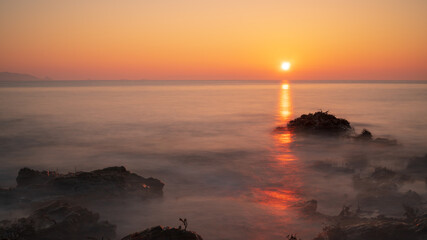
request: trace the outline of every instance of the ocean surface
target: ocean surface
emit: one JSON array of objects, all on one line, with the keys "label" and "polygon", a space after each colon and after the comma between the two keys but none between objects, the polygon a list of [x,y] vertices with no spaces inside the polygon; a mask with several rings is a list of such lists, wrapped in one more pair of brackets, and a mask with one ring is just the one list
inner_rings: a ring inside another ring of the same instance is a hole
[{"label": "ocean surface", "polygon": [[[1,82],[0,90],[0,187],[13,187],[18,170],[23,167],[56,170],[60,172],[87,171],[113,166],[124,166],[129,170],[143,176],[157,178],[165,183],[164,198],[106,207],[94,204],[90,209],[100,213],[101,218],[117,225],[118,237],[153,226],[179,226],[178,218],[188,218],[189,230],[195,231],[208,240],[226,239],[241,240],[264,239],[284,239],[289,233],[296,233],[304,239],[310,239],[325,226],[322,221],[302,216],[295,206],[314,198],[318,203],[317,210],[323,214],[338,215],[343,205],[357,205],[359,193],[352,182],[354,174],[369,174],[377,165],[397,171],[404,170],[409,159],[427,154],[427,84],[423,82],[350,82],[222,81],[48,81],[43,82]],[[356,143],[348,139],[341,139],[300,137],[288,132],[276,133],[274,129],[303,114],[321,110],[349,120],[357,134],[366,128],[376,137],[395,139],[399,144],[390,147]],[[426,198],[426,182],[419,179],[399,187],[398,192],[415,191],[422,197]],[[402,215],[401,209],[390,203],[389,208],[380,206],[372,211],[394,216]],[[6,209],[0,209],[2,219],[14,215]],[[351,173],[337,170],[352,169]]]}]

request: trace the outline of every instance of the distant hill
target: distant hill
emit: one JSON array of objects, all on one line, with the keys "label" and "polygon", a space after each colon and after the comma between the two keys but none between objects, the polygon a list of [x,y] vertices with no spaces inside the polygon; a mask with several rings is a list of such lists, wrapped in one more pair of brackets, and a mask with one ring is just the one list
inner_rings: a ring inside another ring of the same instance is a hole
[{"label": "distant hill", "polygon": [[15,73],[5,72],[0,72],[0,81],[35,81],[42,80],[34,76],[26,74]]}]

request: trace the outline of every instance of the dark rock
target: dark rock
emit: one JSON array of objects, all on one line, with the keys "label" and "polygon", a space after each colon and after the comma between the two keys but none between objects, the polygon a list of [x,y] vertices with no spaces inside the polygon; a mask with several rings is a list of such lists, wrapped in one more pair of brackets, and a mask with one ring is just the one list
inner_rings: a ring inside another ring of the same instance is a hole
[{"label": "dark rock", "polygon": [[104,194],[120,195],[132,193],[139,194],[143,196],[154,194],[161,195],[164,184],[159,180],[152,178],[144,178],[128,171],[123,167],[111,167],[100,170],[96,170],[91,172],[81,172],[62,175],[56,177],[46,184],[52,186],[59,191],[70,192],[91,193],[98,192]]},{"label": "dark rock", "polygon": [[388,146],[397,145],[397,141],[392,139],[382,138],[375,138],[374,140],[372,133],[366,129],[363,129],[361,134],[357,135],[354,137],[353,138],[358,141],[376,143],[374,144],[384,145]]},{"label": "dark rock", "polygon": [[287,125],[287,128],[291,131],[308,133],[312,134],[316,134],[337,135],[349,133],[352,129],[349,122],[345,119],[337,118],[333,115],[326,112],[320,111],[314,113],[304,114],[300,116],[300,117],[290,121]]},{"label": "dark rock", "polygon": [[355,216],[355,213],[354,213],[350,210],[351,206],[348,206],[344,205],[341,211],[338,216],[340,218],[349,218]]},{"label": "dark rock", "polygon": [[392,146],[397,145],[397,141],[392,139],[382,138],[375,138],[374,140],[372,133],[365,128],[359,135],[354,135],[354,129],[346,119],[338,118],[327,112],[320,111],[314,113],[304,114],[297,118],[289,122],[286,127],[284,126],[280,126],[276,127],[275,131],[279,133],[289,131],[300,133],[320,135],[327,136],[346,136],[353,139],[357,141],[373,143],[380,145],[387,146]]},{"label": "dark rock", "polygon": [[145,230],[141,232],[133,233],[121,239],[123,240],[202,240],[202,237],[196,233],[191,231],[187,231],[182,229],[172,228],[157,226],[157,227],[150,228]]},{"label": "dark rock", "polygon": [[373,138],[373,137],[371,133],[371,132],[366,129],[363,129],[361,134],[358,135],[354,138],[357,140],[365,140],[363,141],[372,140]]},{"label": "dark rock", "polygon": [[39,199],[66,199],[72,197],[73,199],[84,200],[114,198],[135,197],[144,199],[154,197],[162,196],[162,190],[164,185],[160,180],[152,178],[145,178],[128,171],[123,167],[111,167],[103,169],[87,172],[81,172],[62,174],[50,171],[38,171],[26,168],[21,169],[17,177],[17,185],[16,189],[0,190],[0,202],[8,203],[27,201],[36,201]]},{"label": "dark rock", "polygon": [[319,235],[312,240],[347,240],[346,232],[342,229],[341,229],[340,225],[333,225],[331,226],[326,226],[324,227],[322,232],[318,234]]},{"label": "dark rock", "polygon": [[404,239],[419,240],[423,240],[427,239],[427,215],[424,215],[412,220],[388,218],[360,219],[360,221],[355,223],[341,225],[341,224],[332,225],[324,228],[322,233],[321,233],[313,240],[361,240],[359,239],[368,240],[399,240]]},{"label": "dark rock", "polygon": [[79,206],[73,206],[63,201],[55,201],[44,205],[32,213],[29,217],[20,219],[13,221],[4,221],[0,222],[0,239],[39,240],[54,240],[61,239],[65,240],[84,239],[92,238],[97,239],[109,239],[115,237],[115,226],[105,221],[99,221],[99,215]]},{"label": "dark rock", "polygon": [[50,180],[54,179],[57,174],[55,173],[57,172],[43,171],[38,171],[27,168],[21,168],[16,179],[17,185],[17,187],[25,187],[31,185],[41,185],[46,184]]}]

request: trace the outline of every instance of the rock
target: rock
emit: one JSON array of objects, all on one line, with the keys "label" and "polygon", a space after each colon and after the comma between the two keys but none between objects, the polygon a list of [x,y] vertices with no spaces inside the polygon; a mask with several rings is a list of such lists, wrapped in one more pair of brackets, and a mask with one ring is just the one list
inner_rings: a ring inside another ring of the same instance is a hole
[{"label": "rock", "polygon": [[55,173],[57,172],[41,171],[37,171],[27,168],[21,168],[16,179],[17,185],[17,187],[24,187],[32,185],[41,185],[45,184],[50,180],[54,179],[57,174]]},{"label": "rock", "polygon": [[160,226],[155,226],[157,227],[150,228],[145,230],[141,232],[133,233],[121,239],[124,240],[202,240],[201,236],[194,232],[176,228],[170,228],[166,227],[164,228]]},{"label": "rock", "polygon": [[371,132],[366,129],[363,129],[361,134],[358,135],[354,138],[357,140],[369,141],[373,139],[373,137],[371,133]]},{"label": "rock", "polygon": [[145,178],[130,172],[122,166],[120,167],[111,167],[99,170],[88,172],[80,172],[64,174],[59,174],[55,172],[47,171],[37,171],[26,168],[21,169],[17,177],[17,186],[16,190],[22,192],[24,197],[45,196],[68,196],[83,197],[83,198],[100,196],[104,197],[113,197],[136,196],[145,198],[155,196],[161,196],[164,184],[160,180],[152,178]]},{"label": "rock", "polygon": [[361,240],[359,239],[368,240],[399,240],[403,239],[420,240],[427,239],[427,214],[410,221],[403,219],[386,218],[362,219],[359,222],[350,224],[342,225],[338,224],[326,227],[323,230],[314,240]]},{"label": "rock", "polygon": [[304,114],[297,118],[289,122],[286,127],[284,126],[280,126],[276,127],[275,131],[279,133],[281,132],[290,131],[298,133],[313,134],[317,135],[330,136],[345,136],[353,139],[357,141],[375,143],[381,145],[390,146],[397,145],[397,141],[392,139],[382,138],[375,138],[374,140],[372,133],[366,129],[363,129],[359,135],[354,135],[354,129],[346,119],[338,118],[327,112],[320,111],[314,113]]},{"label": "rock", "polygon": [[79,206],[73,206],[63,201],[55,201],[46,204],[33,212],[29,217],[20,219],[13,221],[4,221],[0,222],[0,239],[14,239],[49,240],[54,240],[61,239],[65,240],[86,239],[90,238],[97,239],[110,239],[115,237],[115,226],[106,221],[99,221],[99,215]]},{"label": "rock", "polygon": [[346,119],[337,118],[333,115],[326,112],[320,111],[314,113],[304,114],[300,116],[300,117],[290,121],[287,125],[287,127],[290,131],[307,133],[314,134],[339,135],[348,133],[353,130],[349,123]]},{"label": "rock", "polygon": [[372,133],[366,129],[363,129],[361,133],[362,134],[357,135],[354,137],[353,138],[358,141],[368,142],[375,143],[380,145],[384,145],[388,146],[397,145],[397,141],[392,139],[382,138],[375,138],[374,140]]}]

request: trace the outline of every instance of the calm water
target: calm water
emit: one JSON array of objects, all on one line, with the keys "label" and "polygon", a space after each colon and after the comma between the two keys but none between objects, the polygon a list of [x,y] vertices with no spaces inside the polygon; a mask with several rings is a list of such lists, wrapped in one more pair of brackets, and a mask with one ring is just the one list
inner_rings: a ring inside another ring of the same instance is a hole
[{"label": "calm water", "polygon": [[[130,170],[146,177],[152,176],[165,182],[164,199],[145,202],[134,202],[119,206],[100,207],[95,205],[92,209],[99,212],[101,216],[118,226],[118,236],[157,225],[179,226],[178,217],[189,219],[189,229],[196,231],[206,239],[283,239],[288,233],[296,233],[307,240],[322,229],[322,222],[302,217],[292,206],[301,201],[317,199],[319,212],[336,215],[344,204],[354,204],[357,193],[353,188],[351,175],[326,173],[313,168],[313,163],[320,161],[342,166],[349,162],[364,158],[366,172],[376,166],[384,166],[397,170],[404,168],[408,158],[427,154],[427,84],[381,83],[289,83],[266,81],[76,81],[62,82],[2,83],[0,87],[0,187],[14,186],[17,172],[23,166],[39,169],[57,169],[62,172],[97,169],[121,164]],[[395,148],[363,146],[345,140],[319,139],[303,139],[289,133],[275,134],[272,129],[299,115],[321,109],[348,119],[358,132],[367,127],[376,137],[396,138],[400,144]],[[401,187],[400,191],[414,190],[426,197],[425,182],[416,181]],[[401,214],[392,209],[386,214]]]}]

